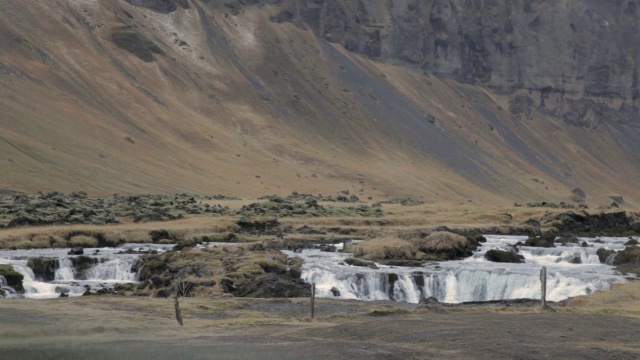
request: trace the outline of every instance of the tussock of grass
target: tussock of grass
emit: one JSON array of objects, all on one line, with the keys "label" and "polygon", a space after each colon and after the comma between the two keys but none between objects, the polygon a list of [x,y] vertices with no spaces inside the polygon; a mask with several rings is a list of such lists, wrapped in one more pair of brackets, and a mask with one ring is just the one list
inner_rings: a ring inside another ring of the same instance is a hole
[{"label": "tussock of grass", "polygon": [[82,235],[77,235],[72,237],[71,236],[69,243],[71,246],[90,247],[95,247],[98,245],[98,241],[96,238],[88,236]]},{"label": "tussock of grass", "polygon": [[396,259],[421,259],[425,255],[421,253],[416,246],[408,241],[396,238],[388,238],[381,238],[365,241],[355,244],[351,244],[347,246],[347,251],[353,253],[355,257],[371,260]]},{"label": "tussock of grass", "polygon": [[411,241],[421,250],[427,252],[447,252],[454,251],[466,248],[469,246],[469,241],[466,237],[456,234],[448,232],[434,232],[425,238],[419,237],[415,238]]}]

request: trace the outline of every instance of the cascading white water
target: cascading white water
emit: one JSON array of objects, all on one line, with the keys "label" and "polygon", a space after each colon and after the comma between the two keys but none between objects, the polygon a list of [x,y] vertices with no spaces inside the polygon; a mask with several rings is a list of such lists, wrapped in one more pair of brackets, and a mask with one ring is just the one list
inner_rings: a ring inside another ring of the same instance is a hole
[{"label": "cascading white water", "polygon": [[74,277],[73,264],[69,258],[59,258],[58,261],[58,267],[55,271],[54,279],[57,281],[73,281]]},{"label": "cascading white water", "polygon": [[[97,264],[86,270],[83,276],[77,275],[71,260],[72,256],[67,255],[68,249],[44,249],[32,250],[0,251],[0,264],[6,264],[10,265],[23,276],[24,297],[38,299],[59,297],[62,292],[72,296],[80,296],[90,289],[94,291],[106,287],[110,287],[117,283],[129,283],[137,281],[137,274],[132,272],[131,268],[140,255],[138,254],[120,253],[124,250],[152,249],[161,252],[169,250],[173,245],[138,244],[127,244],[120,248],[84,249],[86,255],[98,259]],[[54,279],[51,283],[36,280],[33,272],[27,265],[28,259],[32,257],[47,257],[57,259],[58,265],[54,274]],[[12,293],[16,292],[11,288]]]},{"label": "cascading white water", "polygon": [[137,281],[137,274],[131,271],[132,266],[136,259],[128,258],[126,259],[117,258],[113,259],[109,259],[96,265],[85,272],[85,276],[87,280],[92,281],[117,282],[133,282]]},{"label": "cascading white water", "polygon": [[615,274],[611,266],[601,264],[596,252],[600,247],[611,250],[621,250],[628,238],[580,239],[580,243],[586,242],[589,247],[565,246],[554,248],[542,248],[520,247],[520,253],[525,259],[525,264],[493,263],[484,259],[485,252],[492,249],[506,250],[519,241],[524,241],[527,237],[509,236],[486,236],[487,242],[470,258],[460,261],[450,261],[419,268],[396,268],[380,265],[378,270],[347,265],[342,261],[352,255],[345,253],[328,253],[317,250],[305,250],[302,254],[288,252],[289,256],[300,256],[305,260],[301,278],[308,283],[315,283],[318,297],[333,297],[347,299],[374,300],[392,300],[416,303],[431,296],[442,302],[453,303],[527,298],[538,299],[541,295],[539,274],[542,266],[548,267],[547,300],[560,301],[570,297],[586,295],[598,290],[609,290],[613,283],[625,281],[623,277]]}]

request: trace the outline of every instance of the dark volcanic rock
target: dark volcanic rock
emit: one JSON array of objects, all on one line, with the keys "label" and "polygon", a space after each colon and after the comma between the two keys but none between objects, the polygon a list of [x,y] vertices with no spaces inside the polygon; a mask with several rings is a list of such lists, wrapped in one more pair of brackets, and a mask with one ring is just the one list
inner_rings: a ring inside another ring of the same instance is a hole
[{"label": "dark volcanic rock", "polygon": [[99,258],[95,258],[87,256],[79,256],[70,258],[71,261],[74,267],[74,271],[78,279],[84,279],[86,271],[100,262]]},{"label": "dark volcanic rock", "polygon": [[623,211],[618,212],[594,214],[590,214],[583,212],[576,213],[572,211],[568,211],[560,214],[548,216],[542,219],[545,225],[555,227],[559,233],[579,235],[583,234],[592,236],[597,235],[607,236],[618,235],[637,234],[640,230],[640,223],[632,221],[631,215]]},{"label": "dark volcanic rock", "polygon": [[617,253],[613,250],[609,250],[602,248],[601,248],[597,250],[596,254],[598,255],[600,262],[604,264],[608,264],[612,265],[612,260],[610,260],[611,255]]},{"label": "dark volcanic rock", "polygon": [[58,267],[58,260],[56,259],[45,257],[34,257],[28,259],[27,266],[31,268],[37,280],[48,282],[55,280],[55,271]]},{"label": "dark volcanic rock", "polygon": [[524,256],[520,255],[510,252],[499,250],[494,249],[487,252],[484,257],[489,261],[495,262],[506,263],[524,263]]},{"label": "dark volcanic rock", "polygon": [[84,253],[84,251],[82,247],[74,247],[69,250],[67,254],[70,255],[83,255]]},{"label": "dark volcanic rock", "polygon": [[555,247],[555,234],[542,234],[544,235],[536,236],[530,236],[526,241],[523,246],[540,247],[545,247],[549,248],[551,247]]},{"label": "dark volcanic rock", "polygon": [[635,246],[629,246],[624,249],[616,254],[613,260],[613,263],[621,273],[632,273],[640,277],[640,247],[633,245]]},{"label": "dark volcanic rock", "polygon": [[421,267],[424,263],[424,261],[417,260],[403,259],[387,259],[377,261],[381,264],[389,266],[410,267]]},{"label": "dark volcanic rock", "polygon": [[0,265],[0,276],[3,276],[6,280],[8,285],[13,288],[19,293],[24,293],[23,280],[23,275],[14,270],[14,268],[10,265]]},{"label": "dark volcanic rock", "polygon": [[344,260],[345,263],[352,266],[364,267],[368,267],[372,269],[378,269],[378,267],[374,262],[356,258],[348,258]]}]

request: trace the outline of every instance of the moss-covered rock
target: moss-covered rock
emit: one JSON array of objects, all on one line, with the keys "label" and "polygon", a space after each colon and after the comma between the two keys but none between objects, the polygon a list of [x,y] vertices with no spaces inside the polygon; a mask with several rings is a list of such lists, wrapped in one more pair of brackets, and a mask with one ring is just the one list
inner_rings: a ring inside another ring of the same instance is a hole
[{"label": "moss-covered rock", "polygon": [[472,255],[473,251],[477,249],[478,245],[479,244],[462,235],[444,231],[437,231],[432,233],[422,240],[417,241],[418,249],[428,255],[431,254],[435,255],[441,259],[446,259],[450,260],[464,258]]},{"label": "moss-covered rock", "polygon": [[58,260],[56,259],[45,257],[33,257],[28,259],[27,266],[31,268],[37,280],[48,282],[55,280],[55,271],[58,267]]},{"label": "moss-covered rock", "polygon": [[525,241],[524,246],[537,247],[541,247],[548,248],[555,247],[555,234],[542,234],[544,235],[531,236]]},{"label": "moss-covered rock", "polygon": [[93,267],[97,264],[100,263],[100,259],[92,257],[86,256],[78,256],[74,257],[70,258],[74,268],[74,272],[77,279],[86,279],[85,274],[87,270]]},{"label": "moss-covered rock", "polygon": [[599,259],[600,263],[605,264],[609,261],[607,261],[613,254],[617,253],[613,250],[608,250],[604,248],[599,248],[596,253]]},{"label": "moss-covered rock", "polygon": [[4,277],[8,285],[14,289],[19,293],[24,293],[25,290],[23,286],[23,280],[24,276],[16,271],[11,265],[0,265],[0,276]]},{"label": "moss-covered rock", "polygon": [[202,249],[186,248],[179,252],[173,251],[158,255],[144,256],[134,267],[139,271],[141,283],[146,284],[144,289],[138,286],[137,293],[159,296],[161,292],[172,293],[176,284],[184,280],[198,285],[193,290],[195,296],[200,296],[226,292],[236,296],[267,297],[291,297],[303,294],[308,295],[309,285],[304,283],[299,279],[301,275],[302,259],[298,258],[290,259],[282,252],[263,246],[247,245]]},{"label": "moss-covered rock", "polygon": [[503,263],[523,263],[525,258],[521,255],[511,252],[493,249],[486,252],[484,256],[488,261]]},{"label": "moss-covered rock", "polygon": [[640,264],[640,247],[634,245],[632,246],[628,246],[623,250],[617,253],[614,260],[614,265],[632,264],[636,263]]},{"label": "moss-covered rock", "polygon": [[347,264],[353,266],[363,267],[367,267],[373,269],[378,269],[378,267],[374,262],[356,258],[348,258],[343,261]]}]

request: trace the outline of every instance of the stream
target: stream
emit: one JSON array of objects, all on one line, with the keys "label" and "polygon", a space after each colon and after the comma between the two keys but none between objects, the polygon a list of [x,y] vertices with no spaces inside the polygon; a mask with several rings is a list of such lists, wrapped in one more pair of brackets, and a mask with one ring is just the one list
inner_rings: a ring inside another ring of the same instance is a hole
[{"label": "stream", "polygon": [[[487,240],[473,256],[464,260],[440,262],[418,267],[394,267],[377,264],[379,269],[351,266],[343,262],[353,254],[338,252],[323,252],[319,250],[305,250],[301,253],[285,252],[290,256],[299,256],[305,260],[302,270],[302,280],[316,284],[317,297],[366,300],[390,300],[414,303],[432,297],[443,303],[520,299],[541,299],[540,269],[547,266],[547,299],[551,301],[561,301],[571,297],[587,295],[599,290],[609,290],[614,283],[625,282],[625,277],[617,274],[612,266],[600,263],[596,251],[600,248],[612,250],[624,250],[628,237],[579,238],[580,243],[563,245],[556,243],[556,248],[519,247],[519,254],[525,257],[525,263],[496,263],[485,260],[484,255],[490,249],[507,250],[518,242],[527,240],[526,236],[503,236],[487,235]],[[581,246],[584,241],[588,247]]]},{"label": "stream", "polygon": [[[70,296],[82,296],[87,290],[95,292],[101,289],[109,288],[118,283],[134,283],[138,281],[137,274],[132,271],[132,266],[141,255],[148,251],[164,252],[170,249],[175,245],[141,244],[129,243],[116,248],[84,248],[84,255],[69,255],[67,249],[0,250],[0,265],[11,265],[16,271],[24,276],[23,280],[24,294],[19,295],[6,283],[6,279],[0,278],[0,288],[5,291],[7,298],[23,297],[31,299],[39,299],[56,298],[63,294]],[[37,277],[32,269],[27,266],[29,259],[38,257],[54,259],[55,267],[53,279],[49,281]],[[77,270],[78,266],[74,266],[72,261],[81,257],[89,258],[90,264],[82,271]]]}]

